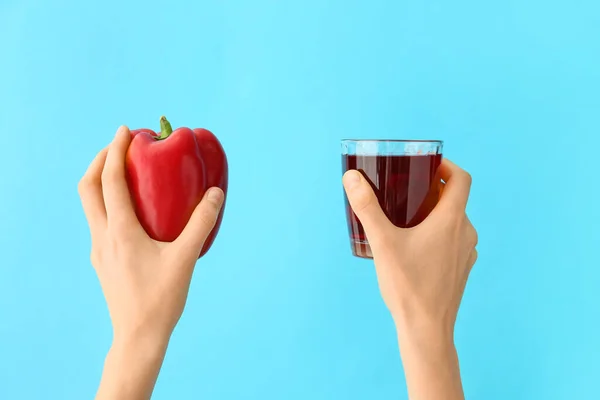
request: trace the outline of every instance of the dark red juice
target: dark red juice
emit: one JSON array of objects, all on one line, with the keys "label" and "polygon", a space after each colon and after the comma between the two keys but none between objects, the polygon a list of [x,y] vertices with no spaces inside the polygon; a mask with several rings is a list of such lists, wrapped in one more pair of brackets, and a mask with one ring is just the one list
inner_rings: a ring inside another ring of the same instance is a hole
[{"label": "dark red juice", "polygon": [[[371,155],[367,156],[355,155],[343,155],[343,171],[354,169],[359,170],[371,184],[384,212],[394,225],[404,228],[414,227],[424,220],[437,204],[439,197],[439,178],[436,174],[442,159],[442,154],[435,155],[397,155],[387,156]],[[362,225],[350,207],[347,198],[345,198],[346,205],[348,226],[353,253],[357,256],[367,258],[373,257]]]}]

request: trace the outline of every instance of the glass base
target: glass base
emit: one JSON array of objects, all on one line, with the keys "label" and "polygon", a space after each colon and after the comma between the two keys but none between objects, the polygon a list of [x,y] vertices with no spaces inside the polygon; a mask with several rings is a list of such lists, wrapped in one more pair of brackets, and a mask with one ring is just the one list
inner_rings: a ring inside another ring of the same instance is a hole
[{"label": "glass base", "polygon": [[351,239],[350,243],[352,251],[352,254],[356,257],[368,259],[372,259],[373,257],[370,245],[369,245],[368,241],[356,240]]}]

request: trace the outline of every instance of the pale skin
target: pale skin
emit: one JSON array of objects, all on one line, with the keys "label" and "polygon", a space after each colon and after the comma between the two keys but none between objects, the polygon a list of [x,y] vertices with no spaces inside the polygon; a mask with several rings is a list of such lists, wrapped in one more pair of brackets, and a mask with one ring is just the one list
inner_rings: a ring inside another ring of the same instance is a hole
[{"label": "pale skin", "polygon": [[188,224],[178,239],[172,243],[160,243],[149,238],[137,220],[131,201],[125,177],[125,155],[130,142],[130,131],[125,127],[121,127],[110,145],[98,154],[79,184],[79,192],[90,229],[92,245],[91,260],[99,279],[108,307],[113,327],[113,343],[108,353],[96,399],[101,400],[133,400],[150,398],[163,361],[171,334],[183,312],[194,268],[204,242],[214,225],[223,200],[223,192],[217,188],[210,189],[195,210]]},{"label": "pale skin", "polygon": [[[157,242],[148,237],[135,216],[125,177],[125,155],[130,142],[130,133],[126,127],[120,127],[110,145],[96,156],[79,184],[79,192],[90,230],[92,244],[91,259],[105,296],[113,327],[113,342],[107,355],[96,400],[150,399],[173,331],[183,312],[196,262],[205,240],[214,226],[224,198],[223,192],[217,188],[211,188],[197,207],[180,237],[172,243]],[[471,181],[468,174],[447,160],[442,164],[440,177],[446,182],[439,204],[429,217],[417,227],[403,230],[392,225],[383,213],[369,185],[359,172],[353,171],[346,172],[343,181],[350,203],[363,225],[372,248],[381,294],[396,324],[400,351],[411,400],[464,399],[453,334],[455,321],[469,273],[476,260],[477,235],[465,212]]]},{"label": "pale skin", "polygon": [[395,322],[410,400],[464,400],[457,353],[454,344],[454,328],[457,315],[469,274],[477,258],[477,234],[465,212],[471,184],[470,175],[448,160],[444,160],[439,170],[441,179],[445,182],[439,203],[425,221],[414,228],[400,229],[391,224],[380,207],[370,185],[358,171],[348,171],[344,176],[343,181],[350,204],[363,226],[372,251],[381,294]]}]

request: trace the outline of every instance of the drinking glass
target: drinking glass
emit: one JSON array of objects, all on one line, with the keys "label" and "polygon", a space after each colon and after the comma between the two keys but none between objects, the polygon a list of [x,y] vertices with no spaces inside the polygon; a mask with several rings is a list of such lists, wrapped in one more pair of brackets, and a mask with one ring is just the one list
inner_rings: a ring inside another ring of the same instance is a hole
[{"label": "drinking glass", "polygon": [[[442,159],[443,142],[438,140],[348,140],[342,140],[342,172],[355,169],[362,173],[372,187],[384,213],[395,226],[402,228],[414,227],[423,221],[437,204],[440,193],[440,179],[437,173]],[[372,258],[372,253],[363,226],[352,210],[344,193],[350,243],[353,255],[362,258]]]}]

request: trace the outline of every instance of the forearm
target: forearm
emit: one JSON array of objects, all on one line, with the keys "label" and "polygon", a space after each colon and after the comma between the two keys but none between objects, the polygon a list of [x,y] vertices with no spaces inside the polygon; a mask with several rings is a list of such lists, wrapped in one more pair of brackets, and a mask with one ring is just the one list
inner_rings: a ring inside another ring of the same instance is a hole
[{"label": "forearm", "polygon": [[406,381],[410,400],[464,400],[458,358],[452,335],[424,330],[399,330],[398,338],[401,356],[405,373]]},{"label": "forearm", "polygon": [[132,337],[125,339],[116,339],[113,343],[106,358],[102,377],[96,400],[147,400],[151,397],[166,351],[168,340],[144,337]]}]

